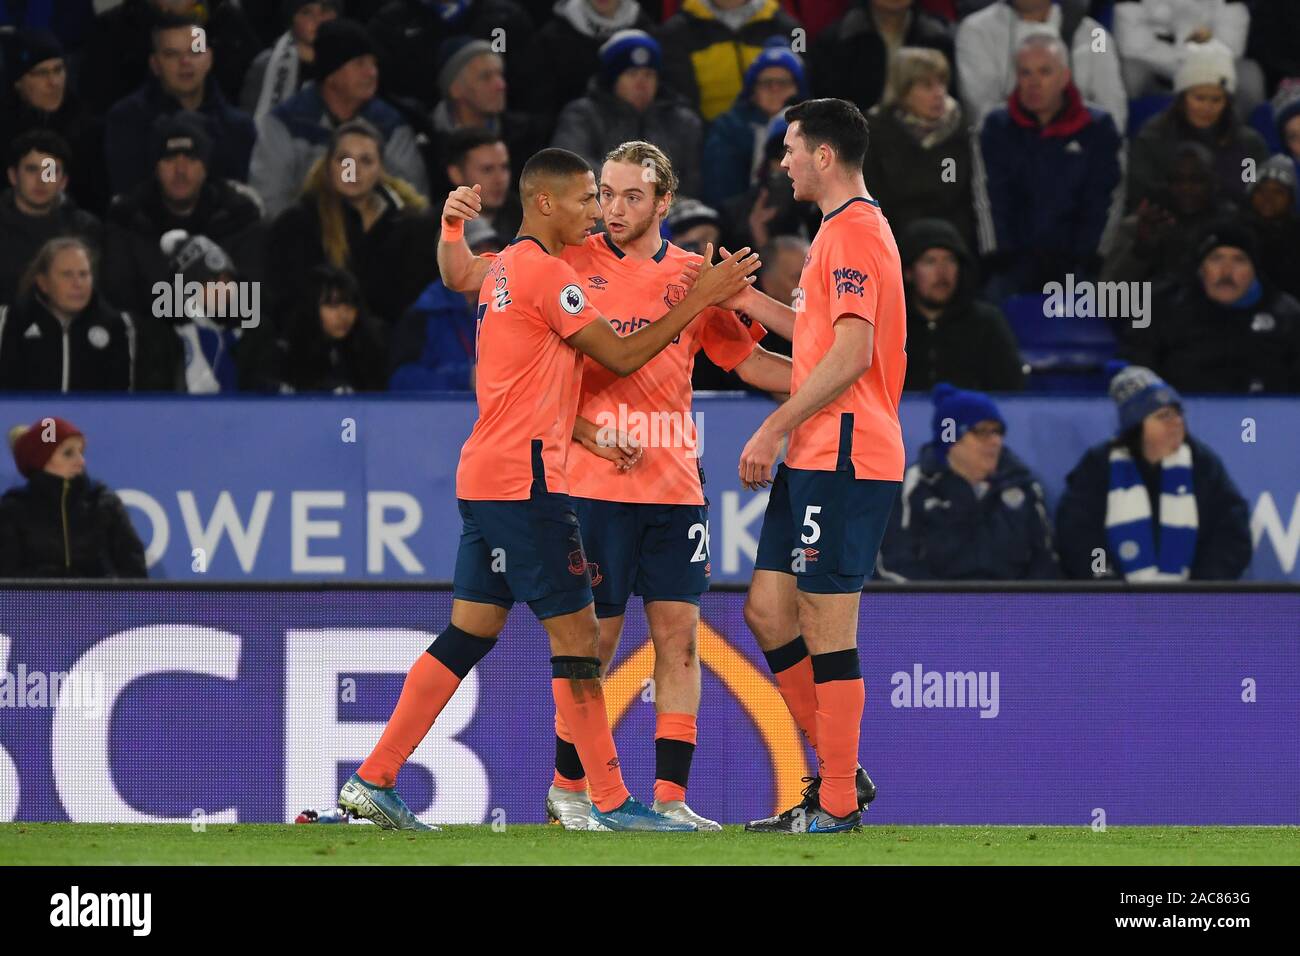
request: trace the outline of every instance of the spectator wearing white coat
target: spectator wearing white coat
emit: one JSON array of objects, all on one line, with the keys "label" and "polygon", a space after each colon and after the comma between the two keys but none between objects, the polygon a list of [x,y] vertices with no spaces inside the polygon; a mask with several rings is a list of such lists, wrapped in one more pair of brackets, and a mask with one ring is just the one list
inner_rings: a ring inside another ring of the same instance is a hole
[{"label": "spectator wearing white coat", "polygon": [[1131,97],[1169,91],[1189,51],[1188,44],[1217,40],[1231,50],[1237,78],[1236,104],[1243,119],[1265,98],[1264,71],[1252,60],[1245,59],[1251,16],[1247,3],[1236,0],[1122,0],[1116,4],[1114,15],[1115,40],[1119,43],[1125,87]]},{"label": "spectator wearing white coat", "polygon": [[1087,0],[1000,0],[964,18],[958,29],[956,45],[957,73],[962,101],[972,122],[978,124],[988,111],[1004,106],[1016,83],[1016,52],[1025,38],[1033,33],[1049,32],[1061,38],[1068,51],[1073,81],[1086,102],[1106,110],[1121,132],[1127,127],[1128,102],[1115,41],[1100,23],[1086,14]]}]

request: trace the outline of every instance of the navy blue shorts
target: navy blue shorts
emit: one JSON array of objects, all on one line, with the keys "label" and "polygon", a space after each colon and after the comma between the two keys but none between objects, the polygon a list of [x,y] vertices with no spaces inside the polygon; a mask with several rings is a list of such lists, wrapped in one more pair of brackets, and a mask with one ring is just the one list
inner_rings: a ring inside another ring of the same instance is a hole
[{"label": "navy blue shorts", "polygon": [[626,503],[584,498],[573,499],[590,565],[597,617],[605,618],[623,615],[630,594],[640,595],[644,602],[679,601],[699,605],[701,594],[708,589],[710,570],[707,505],[681,505]]},{"label": "navy blue shorts", "polygon": [[567,494],[546,492],[544,480],[534,480],[529,500],[457,500],[463,524],[454,572],[454,598],[511,608],[516,600],[528,603],[539,620],[575,612],[592,603],[593,596],[583,542],[572,499]]},{"label": "navy blue shorts", "polygon": [[781,463],[777,469],[764,518],[754,568],[796,575],[798,590],[814,593],[847,593],[859,591],[873,571],[883,535],[901,487],[901,482],[854,478],[853,471],[825,471],[792,469]]}]

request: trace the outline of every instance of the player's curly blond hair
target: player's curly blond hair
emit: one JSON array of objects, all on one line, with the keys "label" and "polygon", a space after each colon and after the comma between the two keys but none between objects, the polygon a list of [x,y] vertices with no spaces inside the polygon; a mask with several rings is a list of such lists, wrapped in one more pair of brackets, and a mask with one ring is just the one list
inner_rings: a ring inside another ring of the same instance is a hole
[{"label": "player's curly blond hair", "polygon": [[629,141],[621,144],[610,151],[605,157],[605,162],[619,162],[636,164],[642,167],[644,181],[655,183],[655,198],[659,199],[670,193],[675,194],[678,187],[678,178],[674,170],[670,159],[658,146],[645,141]]}]

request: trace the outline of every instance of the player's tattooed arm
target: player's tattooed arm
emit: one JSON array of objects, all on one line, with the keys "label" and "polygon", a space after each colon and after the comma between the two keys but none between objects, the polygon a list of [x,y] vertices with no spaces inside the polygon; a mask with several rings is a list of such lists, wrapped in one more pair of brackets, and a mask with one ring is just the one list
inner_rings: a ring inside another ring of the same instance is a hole
[{"label": "player's tattooed arm", "polygon": [[[490,266],[489,260],[473,254],[462,234],[458,239],[450,240],[444,235],[438,244],[437,257],[439,272],[446,287],[456,291],[468,291],[477,289],[481,286]],[[444,230],[451,229],[477,218],[481,210],[480,186],[476,183],[474,187],[460,186],[450,192],[443,209],[442,222]]]},{"label": "player's tattooed arm", "polygon": [[[774,299],[755,287],[751,286],[724,302],[720,306],[743,314],[769,331],[789,341],[793,341],[795,312],[793,308]],[[689,286],[699,275],[699,263],[689,264],[683,271],[682,278]],[[723,256],[729,255],[724,246],[720,251]]]},{"label": "player's tattooed arm", "polygon": [[781,443],[792,430],[838,396],[871,367],[874,344],[874,326],[864,319],[854,316],[844,316],[834,323],[834,341],[791,398],[772,412],[747,443],[741,454],[738,471],[741,482],[750,491],[769,485]]},{"label": "player's tattooed arm", "polygon": [[644,450],[643,446],[632,436],[611,427],[601,427],[581,416],[577,416],[573,432],[573,438],[581,443],[588,451],[617,465],[619,471],[626,471],[632,468],[641,460]]},{"label": "player's tattooed arm", "polygon": [[[698,278],[682,300],[657,320],[645,325],[630,335],[620,337],[607,320],[592,321],[566,339],[570,345],[599,362],[619,376],[627,376],[638,370],[673,341],[700,312],[709,307],[720,304],[754,281],[753,274],[760,266],[758,258],[747,247],[715,264],[702,267]],[[711,260],[712,244],[706,246],[706,260]]]},{"label": "player's tattooed arm", "polygon": [[734,369],[741,379],[751,386],[780,396],[779,400],[784,400],[791,390],[792,362],[789,357],[772,352],[756,345],[751,354]]}]

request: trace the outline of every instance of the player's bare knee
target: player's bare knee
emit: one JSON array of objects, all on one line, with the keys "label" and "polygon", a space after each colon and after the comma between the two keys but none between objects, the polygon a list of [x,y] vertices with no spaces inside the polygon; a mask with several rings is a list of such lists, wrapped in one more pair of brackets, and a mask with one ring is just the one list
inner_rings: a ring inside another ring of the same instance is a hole
[{"label": "player's bare knee", "polygon": [[[760,599],[756,600],[752,598],[746,601],[743,610],[743,615],[747,625],[762,648],[770,648],[789,641],[795,636],[795,632],[785,633],[792,630],[792,622],[786,619],[791,616],[768,601]],[[796,623],[793,630],[798,631]]]},{"label": "player's bare knee", "polygon": [[698,665],[698,646],[695,627],[651,632],[656,660],[671,668],[690,668]]}]

